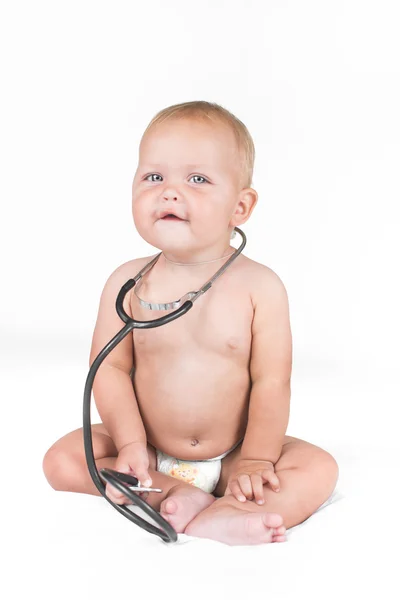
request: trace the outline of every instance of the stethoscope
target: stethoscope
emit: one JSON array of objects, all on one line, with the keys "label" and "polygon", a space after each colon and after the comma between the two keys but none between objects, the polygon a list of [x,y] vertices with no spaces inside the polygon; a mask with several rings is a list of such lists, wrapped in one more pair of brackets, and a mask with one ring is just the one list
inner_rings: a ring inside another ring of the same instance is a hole
[{"label": "stethoscope", "polygon": [[[100,365],[105,358],[124,338],[134,328],[143,329],[159,327],[172,321],[182,316],[192,308],[194,302],[203,294],[210,289],[214,281],[221,275],[243,250],[246,244],[246,235],[236,226],[233,230],[241,235],[242,241],[239,247],[219,270],[196,292],[189,292],[176,302],[154,305],[148,304],[147,308],[162,307],[157,310],[176,308],[174,312],[151,321],[138,321],[129,317],[123,307],[123,302],[127,292],[135,286],[157,261],[162,253],[157,254],[133,279],[129,279],[122,287],[117,297],[116,304],[116,311],[125,325],[106,345],[100,352],[91,365],[86,381],[84,393],[83,408],[83,430],[86,461],[92,480],[103,497],[117,510],[124,516],[150,533],[157,535],[165,542],[177,542],[177,534],[173,527],[154,509],[135,492],[163,492],[159,489],[141,487],[140,483],[136,477],[107,468],[97,469],[93,452],[90,412],[91,392],[96,373]],[[154,521],[161,527],[158,528],[135,514],[124,505],[115,504],[105,493],[106,487],[102,480],[109,483],[131,500],[132,503],[138,506]],[[184,305],[178,305],[185,300]]]}]

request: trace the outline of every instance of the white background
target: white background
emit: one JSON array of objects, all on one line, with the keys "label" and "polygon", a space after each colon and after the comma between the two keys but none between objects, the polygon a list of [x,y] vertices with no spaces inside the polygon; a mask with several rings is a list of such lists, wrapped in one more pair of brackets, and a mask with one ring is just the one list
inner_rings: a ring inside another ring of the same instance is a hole
[{"label": "white background", "polygon": [[[0,20],[1,91],[1,307],[0,322],[3,399],[5,470],[25,469],[27,481],[51,504],[57,495],[48,487],[41,471],[42,455],[56,439],[81,425],[81,405],[91,340],[101,291],[110,273],[122,262],[157,252],[138,236],[131,215],[131,186],[141,134],[155,113],[168,105],[193,100],[206,100],[222,104],[246,124],[257,146],[253,186],[260,198],[251,218],[243,227],[249,241],[243,254],[272,268],[282,278],[289,295],[294,348],[291,418],[288,433],[320,445],[334,454],[346,479],[346,465],[352,456],[359,465],[379,455],[379,465],[399,451],[397,422],[399,345],[399,200],[400,118],[399,13],[396,1],[222,1],[80,1],[1,2]],[[376,485],[390,485],[374,471]]]}]

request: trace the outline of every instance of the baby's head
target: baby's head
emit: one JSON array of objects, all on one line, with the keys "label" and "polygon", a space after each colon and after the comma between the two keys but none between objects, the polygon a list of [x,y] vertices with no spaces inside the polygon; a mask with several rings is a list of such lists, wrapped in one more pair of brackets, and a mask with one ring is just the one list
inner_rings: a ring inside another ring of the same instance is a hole
[{"label": "baby's head", "polygon": [[[231,234],[235,226],[239,226],[247,221],[257,201],[257,193],[251,187],[255,154],[253,141],[245,125],[231,113],[217,104],[200,101],[195,101],[172,106],[161,111],[153,118],[143,134],[139,149],[139,160],[132,187],[132,209],[135,225],[142,238],[155,247],[160,249],[172,260],[203,260],[219,258],[230,245]],[[181,220],[160,218],[165,211],[178,216]]]}]

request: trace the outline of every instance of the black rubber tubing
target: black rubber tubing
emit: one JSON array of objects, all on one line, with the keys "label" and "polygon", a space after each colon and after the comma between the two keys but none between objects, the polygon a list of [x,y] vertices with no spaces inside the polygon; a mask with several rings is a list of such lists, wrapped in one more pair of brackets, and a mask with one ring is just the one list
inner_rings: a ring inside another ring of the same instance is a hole
[{"label": "black rubber tubing", "polygon": [[[177,541],[177,534],[173,527],[154,509],[135,492],[131,490],[107,469],[97,469],[93,452],[92,434],[90,414],[91,408],[91,393],[96,373],[101,364],[106,357],[124,338],[127,334],[135,328],[152,328],[161,326],[180,317],[193,307],[193,303],[189,300],[173,312],[160,318],[149,321],[137,321],[129,317],[123,307],[123,301],[127,292],[137,283],[137,279],[130,279],[124,285],[119,292],[116,303],[116,310],[125,325],[107,344],[100,352],[92,364],[86,379],[83,404],[83,430],[85,454],[89,472],[96,487],[103,497],[119,512],[125,517],[148,532],[158,536],[164,541],[169,543]],[[161,527],[156,527],[135,514],[124,505],[119,505],[113,502],[105,493],[105,486],[102,479],[109,483],[130,499],[132,503],[138,506]]]}]

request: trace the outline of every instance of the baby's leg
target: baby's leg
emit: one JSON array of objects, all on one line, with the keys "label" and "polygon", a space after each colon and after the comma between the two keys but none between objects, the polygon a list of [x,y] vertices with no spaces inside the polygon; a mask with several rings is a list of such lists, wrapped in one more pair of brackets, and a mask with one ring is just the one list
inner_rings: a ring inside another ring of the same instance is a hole
[{"label": "baby's leg", "polygon": [[[65,435],[52,445],[45,455],[43,461],[43,469],[47,480],[54,489],[60,491],[67,491],[87,494],[100,495],[90,476],[86,462],[83,438],[83,429],[79,428]],[[193,486],[160,472],[156,471],[156,455],[154,447],[148,444],[147,448],[149,455],[149,474],[152,480],[152,487],[163,489],[162,493],[150,492],[146,498],[146,502],[159,512],[160,505],[172,488],[185,486],[189,491],[193,491]],[[114,443],[103,424],[94,424],[92,428],[92,435],[93,451],[97,468],[109,468],[114,469],[118,453]],[[132,503],[127,500],[127,504]]]}]

